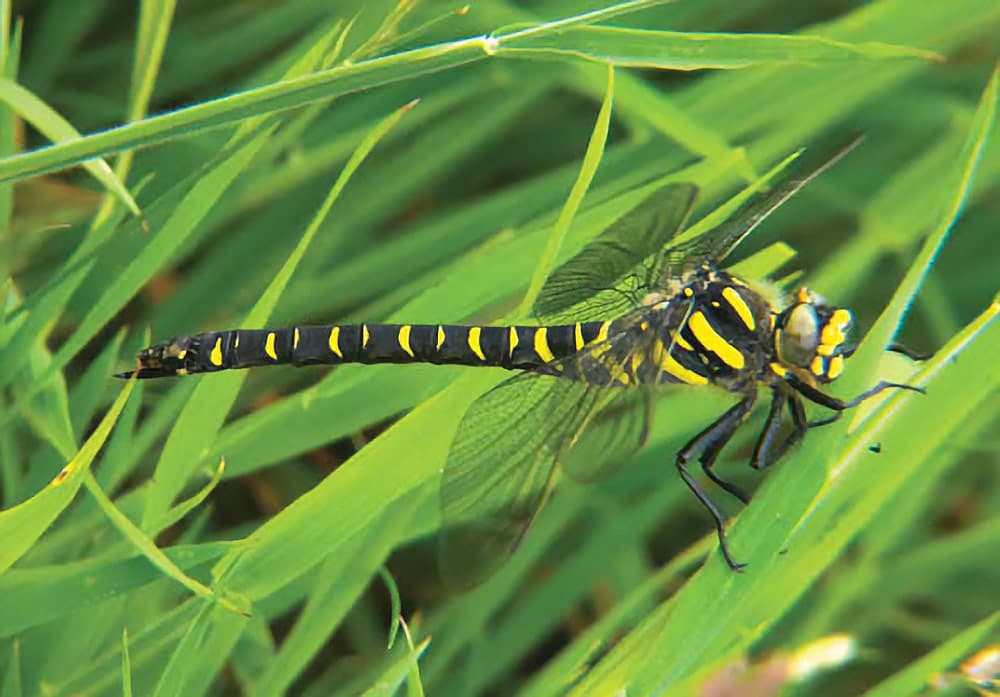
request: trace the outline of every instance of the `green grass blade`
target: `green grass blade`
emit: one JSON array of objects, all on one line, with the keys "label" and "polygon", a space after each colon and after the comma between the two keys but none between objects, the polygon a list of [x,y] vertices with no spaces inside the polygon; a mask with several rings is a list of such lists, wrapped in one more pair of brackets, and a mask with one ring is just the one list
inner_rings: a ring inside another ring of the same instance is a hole
[{"label": "green grass blade", "polygon": [[65,508],[70,504],[89,471],[91,465],[107,438],[134,386],[134,380],[125,385],[101,422],[79,451],[52,482],[45,489],[21,504],[0,512],[0,572],[5,571],[32,546]]}]

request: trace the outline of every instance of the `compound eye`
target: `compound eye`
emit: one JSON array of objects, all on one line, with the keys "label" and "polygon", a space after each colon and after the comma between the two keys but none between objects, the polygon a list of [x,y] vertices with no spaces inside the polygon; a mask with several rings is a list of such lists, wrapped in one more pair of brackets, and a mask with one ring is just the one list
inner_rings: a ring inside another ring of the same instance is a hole
[{"label": "compound eye", "polygon": [[781,360],[790,364],[801,367],[807,367],[815,354],[820,340],[820,323],[815,308],[809,303],[800,303],[785,313],[784,320],[780,327],[780,332],[777,338],[777,349]]}]

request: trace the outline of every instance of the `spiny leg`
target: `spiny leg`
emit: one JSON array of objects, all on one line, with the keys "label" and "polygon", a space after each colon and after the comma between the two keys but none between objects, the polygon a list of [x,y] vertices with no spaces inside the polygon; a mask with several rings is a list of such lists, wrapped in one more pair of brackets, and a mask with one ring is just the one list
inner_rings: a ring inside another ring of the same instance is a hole
[{"label": "spiny leg", "polygon": [[762,469],[770,464],[769,455],[774,440],[781,425],[782,412],[788,399],[788,395],[777,387],[772,387],[772,398],[767,419],[755,445],[751,461],[751,466],[756,469]]},{"label": "spiny leg", "polygon": [[[783,402],[787,407],[792,420],[793,430],[777,447],[773,449],[773,432],[765,443],[764,442],[772,413],[754,452],[752,466],[758,469],[764,469],[781,459],[788,450],[803,438],[809,427],[804,407],[799,396],[795,393],[787,394],[782,393],[784,397]],[[780,415],[775,417],[780,423]]]},{"label": "spiny leg", "polygon": [[[738,486],[721,478],[714,470],[713,466],[722,449],[727,445],[752,409],[756,399],[756,391],[753,394],[735,405],[729,410],[736,413],[729,423],[730,427],[728,431],[720,434],[702,453],[699,458],[702,470],[710,480],[745,505],[750,502],[750,496]],[[723,418],[730,416],[728,412]]]},{"label": "spiny leg", "polygon": [[733,432],[747,412],[752,408],[756,395],[749,393],[746,397],[692,439],[678,452],[675,463],[681,478],[711,515],[716,528],[722,554],[730,568],[737,571],[743,568],[746,564],[735,561],[729,551],[726,539],[724,526],[725,518],[714,502],[686,470],[685,465],[700,454],[712,448],[720,439],[725,440],[731,437]]},{"label": "spiny leg", "polygon": [[817,404],[835,411],[836,413],[830,417],[809,423],[809,427],[823,426],[834,422],[840,418],[843,411],[856,407],[864,401],[887,389],[902,389],[914,391],[924,394],[927,392],[922,387],[899,383],[884,381],[880,382],[870,389],[846,401],[825,393],[814,387],[800,380],[793,375],[788,375],[785,381],[804,397]]}]

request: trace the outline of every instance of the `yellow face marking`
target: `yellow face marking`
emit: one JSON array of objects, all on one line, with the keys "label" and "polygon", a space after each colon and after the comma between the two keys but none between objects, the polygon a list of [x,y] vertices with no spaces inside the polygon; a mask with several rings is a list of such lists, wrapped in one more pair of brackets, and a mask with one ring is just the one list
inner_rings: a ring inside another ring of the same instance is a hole
[{"label": "yellow face marking", "polygon": [[554,358],[547,341],[547,329],[543,327],[536,330],[534,336],[534,348],[535,352],[542,361],[547,363],[553,360]]},{"label": "yellow face marking", "polygon": [[334,353],[338,358],[343,358],[343,355],[339,346],[339,341],[340,327],[335,325],[331,330],[328,342],[329,347],[332,353]]},{"label": "yellow face marking", "polygon": [[574,328],[574,345],[576,351],[580,351],[585,344],[584,339],[582,333],[581,323],[577,322]]},{"label": "yellow face marking", "polygon": [[704,385],[708,384],[708,378],[687,368],[677,361],[666,348],[661,341],[657,340],[654,349],[653,356],[657,363],[658,368],[684,383],[695,385]]},{"label": "yellow face marking", "polygon": [[822,376],[824,372],[824,362],[822,357],[817,355],[813,359],[810,365],[810,369],[813,374],[817,376]]},{"label": "yellow face marking", "polygon": [[745,360],[743,354],[714,330],[702,312],[696,310],[688,320],[688,325],[691,329],[696,339],[709,351],[716,354],[726,365],[736,370],[742,369],[745,365]]},{"label": "yellow face marking", "polygon": [[445,334],[442,326],[438,324],[437,331],[437,336],[436,349],[440,350],[445,340]]},{"label": "yellow face marking", "polygon": [[370,334],[366,324],[362,324],[362,348],[366,348],[370,338]]},{"label": "yellow face marking", "polygon": [[399,328],[398,337],[398,342],[403,351],[412,358],[415,356],[410,344],[410,336],[412,328],[411,325],[403,325]]},{"label": "yellow face marking", "polygon": [[514,351],[518,344],[518,337],[517,332],[515,327],[511,326],[509,329],[509,356],[513,356]]},{"label": "yellow face marking", "polygon": [[831,317],[831,322],[837,325],[842,329],[852,322],[852,316],[850,311],[841,308],[836,310]]},{"label": "yellow face marking", "polygon": [[812,299],[810,293],[807,288],[803,287],[798,290],[797,295],[797,300],[799,304],[806,304],[810,303]]},{"label": "yellow face marking", "polygon": [[607,339],[609,332],[611,321],[602,322],[597,335],[595,339],[595,343],[603,341]]},{"label": "yellow face marking", "polygon": [[780,364],[776,362],[770,363],[770,367],[773,373],[779,377],[785,377],[787,374],[787,369]]},{"label": "yellow face marking", "polygon": [[467,340],[469,348],[480,360],[485,361],[486,359],[481,347],[480,341],[481,331],[481,327],[470,327]]},{"label": "yellow face marking", "polygon": [[835,379],[843,372],[844,359],[843,355],[837,355],[830,359],[827,371],[827,378],[831,380]]},{"label": "yellow face marking", "polygon": [[723,289],[722,293],[723,297],[736,313],[748,330],[755,331],[755,322],[753,314],[750,308],[739,292],[728,286]]},{"label": "yellow face marking", "polygon": [[221,346],[222,347],[221,337],[218,337],[209,356],[211,364],[218,367],[222,365],[223,359]]},{"label": "yellow face marking", "polygon": [[293,332],[293,349],[297,349],[300,341],[300,330],[296,327]]},{"label": "yellow face marking", "polygon": [[836,346],[831,344],[819,344],[816,349],[816,353],[823,356],[831,356],[836,348]]},{"label": "yellow face marking", "polygon": [[265,345],[265,353],[273,360],[277,361],[278,357],[276,352],[275,343],[276,337],[275,332],[269,332],[266,338]]}]

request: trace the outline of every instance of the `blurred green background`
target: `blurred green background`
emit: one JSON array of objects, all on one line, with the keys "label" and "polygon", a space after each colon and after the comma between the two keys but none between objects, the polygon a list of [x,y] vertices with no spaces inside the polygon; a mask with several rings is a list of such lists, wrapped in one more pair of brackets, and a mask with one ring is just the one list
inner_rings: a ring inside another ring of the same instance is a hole
[{"label": "blurred green background", "polygon": [[[612,4],[593,1],[219,0],[214,2],[0,1],[0,281],[0,695],[573,695],[975,694],[957,666],[977,649],[1000,640],[1000,441],[998,437],[1000,146],[995,125],[1000,4],[980,1],[690,0]],[[833,391],[846,397],[887,376],[916,381],[928,395],[898,395],[870,420],[816,431],[763,480],[745,466],[763,415],[759,413],[721,457],[719,470],[758,493],[732,526],[731,544],[749,568],[737,576],[722,564],[708,519],[675,475],[673,453],[733,400],[717,390],[666,390],[648,446],[618,476],[587,488],[565,480],[514,558],[486,584],[461,596],[439,584],[434,565],[438,473],[463,410],[503,373],[417,365],[274,369],[140,384],[127,396],[111,374],[129,367],[138,348],[175,335],[235,327],[347,321],[500,322],[518,305],[578,174],[608,85],[608,64],[615,64],[612,120],[603,157],[558,257],[563,261],[639,200],[643,186],[666,176],[700,185],[699,220],[798,147],[822,153],[855,132],[867,134],[860,147],[776,213],[733,257],[747,275],[800,279],[857,315],[859,336],[873,332]],[[899,324],[898,340],[936,357],[922,365],[878,357]],[[316,214],[338,177],[342,188],[326,217]],[[814,675],[804,661],[819,652],[830,666]]]}]

